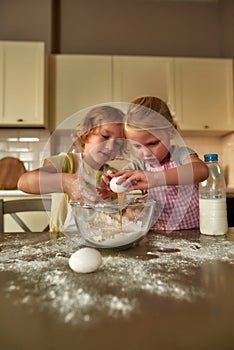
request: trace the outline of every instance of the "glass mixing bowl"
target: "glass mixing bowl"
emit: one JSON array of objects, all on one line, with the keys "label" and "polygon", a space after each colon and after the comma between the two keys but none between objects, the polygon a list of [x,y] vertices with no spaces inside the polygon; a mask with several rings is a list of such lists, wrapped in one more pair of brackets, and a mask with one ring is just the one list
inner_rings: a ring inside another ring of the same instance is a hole
[{"label": "glass mixing bowl", "polygon": [[[148,200],[136,199],[132,201],[120,203],[117,201],[107,202],[103,202],[96,204],[71,203],[72,211],[76,224],[78,230],[77,235],[81,234],[85,240],[85,243],[91,246],[99,248],[126,248],[135,244],[145,236],[151,227],[155,203],[153,200]],[[76,238],[73,233],[73,240]]]}]

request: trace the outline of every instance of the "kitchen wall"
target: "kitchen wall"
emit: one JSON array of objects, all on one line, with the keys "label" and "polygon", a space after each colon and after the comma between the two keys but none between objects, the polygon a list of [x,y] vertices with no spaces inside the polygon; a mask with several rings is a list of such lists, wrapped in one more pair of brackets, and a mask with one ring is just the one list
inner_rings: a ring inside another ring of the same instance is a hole
[{"label": "kitchen wall", "polygon": [[[233,38],[234,26],[234,0],[228,0],[110,0],[40,0],[0,0],[0,40],[38,40],[46,42],[49,53],[72,54],[76,53],[89,54],[116,54],[170,56],[209,57],[234,58],[234,42]],[[9,155],[16,155],[26,162],[27,169],[31,169],[38,166],[49,134],[45,131],[2,129],[0,133],[0,156]],[[234,136],[231,134],[225,137],[191,136],[184,137],[185,142],[197,151],[201,157],[208,152],[215,152],[219,154],[229,182],[234,188]],[[36,134],[40,137],[38,142],[20,142],[19,136],[32,136]],[[9,137],[17,137],[17,141],[8,141]],[[64,147],[62,141],[59,145],[59,151]]]},{"label": "kitchen wall", "polygon": [[46,42],[48,51],[52,51],[52,43],[53,33],[52,29],[53,17],[53,1],[49,0],[0,0],[0,40],[38,41],[42,41]]},{"label": "kitchen wall", "polygon": [[175,1],[161,0],[101,0],[97,1],[77,0],[60,0],[60,37],[58,51],[64,53],[96,53],[171,56],[188,56],[233,57],[234,53],[233,33],[234,25],[233,21],[234,5],[232,0]]},{"label": "kitchen wall", "polygon": [[234,43],[233,39],[234,25],[234,0],[40,0],[0,0],[0,40],[41,40],[46,42],[49,52],[58,53],[128,54],[136,55],[214,57],[234,57]]}]

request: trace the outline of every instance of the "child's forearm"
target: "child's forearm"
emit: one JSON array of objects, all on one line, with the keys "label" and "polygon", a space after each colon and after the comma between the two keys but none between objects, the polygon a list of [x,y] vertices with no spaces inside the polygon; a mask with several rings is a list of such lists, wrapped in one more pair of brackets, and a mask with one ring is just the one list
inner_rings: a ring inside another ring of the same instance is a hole
[{"label": "child's forearm", "polygon": [[178,167],[156,172],[152,171],[134,170],[121,170],[117,172],[110,175],[112,177],[117,176],[122,178],[118,180],[117,184],[123,183],[124,186],[126,186],[126,190],[146,190],[150,188],[161,186],[170,185],[189,185],[200,182],[204,180],[208,177],[209,173],[207,165],[199,160],[187,163]]},{"label": "child's forearm", "polygon": [[27,193],[36,194],[50,193],[57,192],[69,192],[69,187],[71,174],[54,173],[50,173],[38,170],[36,170],[23,174],[18,182],[18,188],[23,191]]},{"label": "child's forearm", "polygon": [[155,175],[154,179],[152,175],[147,175],[149,184],[149,188],[165,185],[187,185],[191,184],[198,183],[204,180],[208,177],[208,170],[206,165],[201,162],[193,162],[177,167],[178,168],[173,168],[160,172],[152,173]]},{"label": "child's forearm", "polygon": [[120,176],[119,184],[124,181],[127,189],[130,184],[129,190],[146,190],[150,188],[161,186],[170,185],[189,185],[200,182],[204,180],[208,177],[209,172],[207,167],[202,161],[196,162],[191,162],[178,167],[156,172],[139,170],[121,170],[115,173],[114,176]]}]

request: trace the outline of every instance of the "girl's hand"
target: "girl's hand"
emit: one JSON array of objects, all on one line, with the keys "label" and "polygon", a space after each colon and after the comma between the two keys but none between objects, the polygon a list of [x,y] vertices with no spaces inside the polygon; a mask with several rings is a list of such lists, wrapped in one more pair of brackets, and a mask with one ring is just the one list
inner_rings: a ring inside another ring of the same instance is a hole
[{"label": "girl's hand", "polygon": [[126,187],[126,191],[139,190],[146,190],[153,187],[157,186],[157,173],[149,172],[150,171],[136,170],[123,170],[116,172],[112,177],[116,176],[120,176],[121,177],[117,182],[117,184],[121,184]]}]

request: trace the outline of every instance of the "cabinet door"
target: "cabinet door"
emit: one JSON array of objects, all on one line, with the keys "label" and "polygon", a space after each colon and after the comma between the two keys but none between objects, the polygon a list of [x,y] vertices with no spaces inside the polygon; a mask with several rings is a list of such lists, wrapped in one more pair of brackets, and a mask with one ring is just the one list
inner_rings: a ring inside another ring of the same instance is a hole
[{"label": "cabinet door", "polygon": [[67,118],[79,111],[97,104],[112,102],[112,60],[111,56],[97,55],[51,55],[50,60],[50,92],[51,100],[50,111],[51,129],[54,129]]},{"label": "cabinet door", "polygon": [[172,113],[174,110],[174,93],[173,70],[173,59],[165,57],[123,56],[113,56],[113,93],[114,101],[130,102],[138,97],[147,95],[159,97],[167,103]]},{"label": "cabinet door", "polygon": [[201,131],[205,130],[223,132],[234,131],[233,100],[233,71],[231,59],[207,59],[185,58],[175,58],[175,75],[176,117],[180,130],[193,130]]},{"label": "cabinet door", "polygon": [[45,122],[45,44],[38,42],[12,42],[2,41],[0,44],[0,68],[1,72],[0,81],[0,124],[7,126],[44,126]]}]

